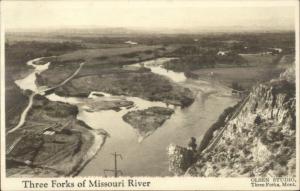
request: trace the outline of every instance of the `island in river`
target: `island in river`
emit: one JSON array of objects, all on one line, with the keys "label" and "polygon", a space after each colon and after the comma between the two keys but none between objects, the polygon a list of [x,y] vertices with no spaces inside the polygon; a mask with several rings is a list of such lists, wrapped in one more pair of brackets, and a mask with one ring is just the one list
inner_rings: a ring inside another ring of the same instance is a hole
[{"label": "island in river", "polygon": [[150,108],[143,110],[131,111],[127,113],[127,114],[123,116],[124,121],[125,121],[130,124],[133,128],[137,129],[138,133],[141,137],[142,139],[150,135],[168,119],[170,118],[170,117],[174,112],[174,110],[168,108],[158,107],[150,107]]}]

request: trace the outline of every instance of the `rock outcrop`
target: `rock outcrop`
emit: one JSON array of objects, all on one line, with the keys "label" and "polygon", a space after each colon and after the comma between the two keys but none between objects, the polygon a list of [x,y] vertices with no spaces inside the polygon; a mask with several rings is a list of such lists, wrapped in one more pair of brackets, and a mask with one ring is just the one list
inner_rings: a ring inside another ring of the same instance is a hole
[{"label": "rock outcrop", "polygon": [[[213,136],[207,146],[199,151],[197,157],[197,161],[190,166],[185,172],[186,176],[222,177],[261,176],[275,176],[279,177],[286,176],[295,176],[296,160],[296,140],[295,135],[296,129],[296,121],[295,76],[294,78],[295,70],[291,68],[282,73],[278,79],[253,87],[251,92],[238,107],[237,106],[228,120],[222,125],[214,130]],[[179,170],[173,167],[174,161],[170,163],[170,169],[177,175]],[[178,152],[174,155],[179,155],[185,152]],[[177,161],[177,163],[185,163],[185,161]],[[176,156],[172,156],[169,161],[171,161]],[[184,160],[183,156],[177,160]]]},{"label": "rock outcrop", "polygon": [[180,146],[171,144],[168,148],[169,166],[169,171],[173,172],[174,174],[174,175],[178,176],[183,175],[186,171],[193,163],[194,156],[194,152],[191,150],[187,150],[189,149]]}]

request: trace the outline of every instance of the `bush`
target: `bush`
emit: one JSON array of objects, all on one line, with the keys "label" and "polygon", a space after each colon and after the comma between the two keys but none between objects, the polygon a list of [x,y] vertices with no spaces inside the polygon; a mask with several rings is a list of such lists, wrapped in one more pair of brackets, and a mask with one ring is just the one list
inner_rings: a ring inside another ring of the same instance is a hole
[{"label": "bush", "polygon": [[256,125],[260,125],[262,122],[262,120],[260,116],[258,115],[257,115],[254,121],[254,122]]}]

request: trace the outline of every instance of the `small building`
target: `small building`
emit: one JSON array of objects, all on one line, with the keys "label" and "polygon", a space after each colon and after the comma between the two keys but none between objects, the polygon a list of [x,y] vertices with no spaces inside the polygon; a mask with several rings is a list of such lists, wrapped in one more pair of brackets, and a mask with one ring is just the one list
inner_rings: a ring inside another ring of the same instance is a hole
[{"label": "small building", "polygon": [[132,41],[129,40],[129,41],[124,42],[127,44],[133,45],[137,45],[139,43]]},{"label": "small building", "polygon": [[282,49],[280,48],[269,48],[270,51],[274,54],[278,54],[282,53]]},{"label": "small building", "polygon": [[56,131],[54,129],[50,127],[50,128],[45,129],[43,133],[44,137],[43,135],[45,141],[48,142],[52,142],[54,139],[54,135],[55,137]]},{"label": "small building", "polygon": [[50,136],[55,134],[55,131],[47,130],[46,132],[45,130],[43,134],[46,135],[50,135]]},{"label": "small building", "polygon": [[262,52],[261,55],[272,55],[273,53],[269,51],[264,51],[266,52]]},{"label": "small building", "polygon": [[30,160],[26,160],[23,162],[27,165],[31,165],[32,163],[32,161]]},{"label": "small building", "polygon": [[227,55],[230,51],[218,51],[217,55],[219,56],[223,56]]}]

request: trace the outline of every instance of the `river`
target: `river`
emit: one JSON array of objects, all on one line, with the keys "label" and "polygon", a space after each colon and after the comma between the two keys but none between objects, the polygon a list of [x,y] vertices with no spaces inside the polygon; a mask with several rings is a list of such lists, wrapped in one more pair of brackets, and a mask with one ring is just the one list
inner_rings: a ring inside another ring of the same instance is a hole
[{"label": "river", "polygon": [[[212,84],[204,81],[187,79],[182,72],[177,72],[169,71],[161,67],[163,63],[169,60],[168,58],[160,58],[160,59],[143,62],[142,64],[135,64],[136,67],[143,66],[150,69],[154,73],[165,76],[174,81],[184,86],[192,89],[196,95],[195,102],[190,106],[183,109],[179,108],[175,108],[175,112],[169,120],[168,120],[150,136],[139,142],[137,135],[133,128],[128,124],[124,122],[121,117],[128,111],[124,110],[119,112],[111,111],[102,111],[102,120],[99,120],[99,113],[90,113],[84,112],[80,114],[81,118],[91,126],[103,128],[112,135],[107,139],[105,144],[101,151],[87,165],[79,174],[79,176],[104,176],[104,169],[114,169],[114,159],[112,153],[115,152],[122,154],[123,160],[118,159],[118,169],[122,170],[125,176],[169,176],[173,175],[168,170],[168,163],[167,148],[171,143],[186,146],[191,136],[196,137],[199,143],[207,129],[215,122],[224,109],[237,103],[237,100],[229,96],[230,91],[221,86]],[[157,105],[150,102],[150,106]],[[107,173],[107,175],[112,176],[112,173]]]},{"label": "river", "polygon": [[34,71],[26,77],[24,79],[16,80],[15,82],[20,88],[24,90],[27,89],[32,91],[31,95],[29,97],[29,101],[27,106],[20,116],[20,119],[17,125],[13,128],[8,131],[7,134],[11,133],[15,131],[21,127],[25,122],[27,115],[30,110],[32,106],[34,97],[37,93],[42,92],[40,88],[36,85],[36,74],[39,74],[44,71],[47,70],[50,63],[49,62],[43,65],[35,65],[34,63],[42,59],[43,58],[37,58],[27,62],[27,65],[30,66],[34,67]]},{"label": "river", "polygon": [[[91,92],[89,98],[61,97],[54,94],[47,95],[47,98],[53,101],[60,101],[76,105],[79,109],[78,119],[82,120],[94,129],[103,129],[110,134],[102,148],[94,157],[83,169],[77,176],[104,176],[104,169],[114,169],[114,159],[112,153],[117,152],[123,156],[123,160],[118,160],[118,169],[122,170],[125,176],[170,176],[172,175],[168,170],[167,148],[171,143],[186,146],[189,139],[193,136],[197,138],[197,142],[200,142],[204,134],[211,124],[215,122],[224,109],[235,104],[237,100],[228,95],[230,91],[219,85],[212,84],[208,82],[197,80],[186,79],[183,73],[170,71],[167,70],[162,67],[163,63],[169,60],[167,57],[149,61],[142,64],[132,65],[138,67],[142,65],[145,67],[150,68],[153,73],[163,75],[185,87],[189,87],[196,95],[194,103],[189,107],[182,109],[178,107],[171,106],[161,102],[152,102],[137,97],[115,96],[102,92]],[[137,132],[128,124],[121,119],[123,115],[132,110],[145,109],[152,106],[171,107],[175,109],[175,113],[159,128],[151,135],[144,139],[138,136]],[[134,107],[128,108],[123,108],[119,111],[109,110],[97,110],[96,103],[104,100],[128,100],[134,102]],[[31,81],[27,78],[18,81],[18,85],[23,89],[30,89],[36,92],[38,88],[35,84],[35,73],[40,71],[36,70],[31,77]],[[104,95],[103,97],[96,96],[96,93],[100,93]],[[112,176],[112,173],[107,173],[108,176]]]}]

